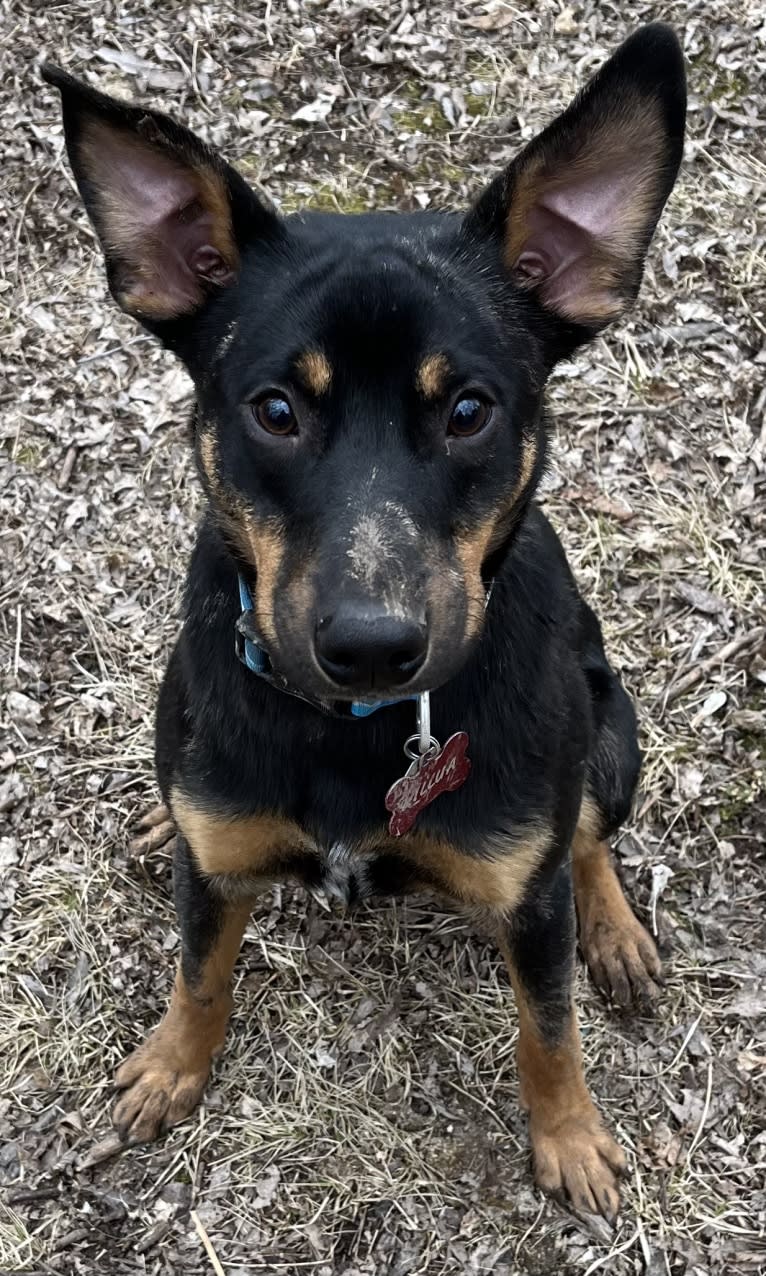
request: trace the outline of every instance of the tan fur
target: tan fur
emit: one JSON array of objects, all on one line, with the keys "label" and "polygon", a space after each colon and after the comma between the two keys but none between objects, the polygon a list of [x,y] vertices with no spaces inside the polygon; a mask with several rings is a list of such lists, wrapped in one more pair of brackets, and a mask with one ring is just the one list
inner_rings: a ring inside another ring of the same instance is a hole
[{"label": "tan fur", "polygon": [[466,638],[473,637],[480,629],[483,622],[485,607],[485,589],[481,575],[481,567],[486,558],[496,525],[498,514],[494,513],[476,528],[458,535],[455,540],[456,553],[463,570],[464,587],[466,591],[468,605],[466,615]]},{"label": "tan fur", "polygon": [[[220,526],[228,540],[245,561],[252,565],[256,577],[253,597],[256,623],[267,641],[274,646],[278,646],[274,615],[277,582],[286,546],[281,527],[275,520],[259,520],[240,495],[222,480],[217,439],[214,430],[206,428],[200,435],[198,447],[201,466],[213,497]],[[301,573],[290,582],[291,618],[297,632],[310,610],[311,602],[308,583],[309,561],[305,560]]]},{"label": "tan fur", "polygon": [[154,1139],[164,1129],[184,1119],[195,1108],[203,1093],[212,1062],[221,1053],[232,1005],[229,983],[251,908],[251,900],[227,907],[222,926],[213,947],[192,986],[188,986],[179,968],[169,1008],[159,1026],[137,1050],[118,1069],[114,1083],[125,1091],[115,1108],[114,1123],[131,1142]]},{"label": "tan fur", "polygon": [[546,829],[521,830],[484,848],[489,853],[485,856],[467,855],[445,842],[430,838],[415,831],[403,839],[392,840],[390,849],[424,870],[428,880],[452,898],[469,905],[485,906],[503,912],[512,911],[521,899],[532,875],[541,862],[550,843],[550,831]]},{"label": "tan fur", "polygon": [[201,465],[212,494],[217,495],[220,489],[219,464],[219,459],[217,438],[214,430],[207,428],[199,435],[198,447]]},{"label": "tan fur", "polygon": [[463,575],[468,601],[466,629],[466,638],[473,637],[478,631],[482,623],[485,607],[485,589],[481,574],[481,568],[488,555],[500,544],[509,527],[509,519],[528,485],[532,476],[537,456],[537,445],[534,438],[526,437],[522,440],[521,464],[518,477],[500,510],[496,510],[476,528],[460,533],[455,540],[455,549],[463,570]]},{"label": "tan fur", "polygon": [[281,528],[275,523],[255,519],[248,510],[242,514],[242,526],[246,541],[250,549],[250,559],[255,562],[257,577],[254,604],[257,623],[267,640],[273,645],[277,645],[277,638],[274,614],[278,576],[282,563],[285,550],[284,536]]},{"label": "tan fur", "polygon": [[318,351],[307,351],[298,358],[296,365],[296,370],[307,388],[311,393],[319,397],[327,393],[332,383],[332,367],[324,354]]},{"label": "tan fur", "polygon": [[512,509],[516,504],[528,485],[532,476],[537,456],[537,447],[536,440],[531,437],[523,437],[522,442],[522,455],[519,475],[513,488],[508,501],[508,510]]},{"label": "tan fur", "polygon": [[429,400],[438,399],[445,391],[450,369],[449,361],[443,353],[436,353],[428,356],[422,361],[416,375],[416,385],[419,392],[423,397]]},{"label": "tan fur", "polygon": [[573,879],[579,924],[580,945],[595,981],[602,989],[622,1005],[628,1005],[633,1001],[651,1001],[657,994],[656,982],[661,974],[661,964],[654,941],[632,912],[615,871],[609,846],[597,836],[600,824],[595,807],[585,800],[572,845]]},{"label": "tan fur", "polygon": [[266,814],[234,818],[209,812],[198,806],[177,787],[171,793],[171,806],[177,826],[189,844],[201,870],[210,875],[246,873],[254,877],[261,875],[268,877],[278,873],[280,860],[294,851],[307,848],[308,840],[297,825],[279,816]]},{"label": "tan fur", "polygon": [[547,1040],[541,1030],[534,1002],[529,997],[502,935],[501,944],[513,986],[519,1017],[519,1035],[517,1049],[520,1103],[529,1113],[529,1125],[537,1183],[544,1190],[555,1193],[566,1192],[577,1209],[614,1216],[619,1208],[618,1176],[625,1170],[625,1158],[621,1150],[604,1128],[588,1091],[583,1071],[581,1046],[574,1008],[570,1008],[561,1031],[554,1040]]},{"label": "tan fur", "polygon": [[594,800],[586,792],[583,796],[577,823],[577,836],[587,839],[599,839],[603,828],[603,819]]}]

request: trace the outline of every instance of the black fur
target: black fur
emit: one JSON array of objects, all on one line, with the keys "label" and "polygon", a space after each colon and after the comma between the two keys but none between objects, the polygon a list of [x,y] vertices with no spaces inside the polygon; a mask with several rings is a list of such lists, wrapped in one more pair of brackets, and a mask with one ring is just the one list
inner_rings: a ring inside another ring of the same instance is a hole
[{"label": "black fur", "polygon": [[181,971],[188,987],[194,989],[200,978],[205,959],[214,948],[222,927],[227,906],[214,884],[199,870],[187,841],[179,834],[176,839],[174,848],[173,869],[174,900],[181,933]]},{"label": "black fur", "polygon": [[542,873],[524,905],[504,926],[504,938],[512,966],[518,976],[542,1037],[551,1046],[557,1046],[571,1017],[575,943],[575,915],[570,866],[562,862],[550,871]]}]

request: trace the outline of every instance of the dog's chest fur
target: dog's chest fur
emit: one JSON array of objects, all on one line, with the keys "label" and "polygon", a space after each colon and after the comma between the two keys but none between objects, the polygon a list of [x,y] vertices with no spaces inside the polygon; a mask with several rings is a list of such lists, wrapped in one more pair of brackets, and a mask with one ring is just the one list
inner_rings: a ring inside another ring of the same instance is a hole
[{"label": "dog's chest fur", "polygon": [[376,857],[363,855],[350,846],[341,842],[335,842],[324,854],[320,854],[320,869],[321,873],[320,888],[329,899],[336,899],[346,904],[368,897],[374,893],[373,876],[370,871],[370,860]]}]

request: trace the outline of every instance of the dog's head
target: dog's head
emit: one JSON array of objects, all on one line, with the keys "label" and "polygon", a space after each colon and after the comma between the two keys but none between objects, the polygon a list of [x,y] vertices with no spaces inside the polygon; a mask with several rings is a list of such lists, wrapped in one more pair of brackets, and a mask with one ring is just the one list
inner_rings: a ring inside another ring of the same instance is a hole
[{"label": "dog's head", "polygon": [[682,152],[685,106],[683,61],[671,30],[653,24],[628,39],[563,114],[530,143],[466,214],[297,215],[283,219],[265,205],[242,178],[194,135],[159,113],[116,103],[50,66],[43,76],[61,90],[68,152],[80,191],[103,247],[111,290],[118,303],[179,354],[197,389],[196,455],[203,483],[240,567],[252,586],[258,627],[275,666],[295,685],[316,696],[349,698],[406,694],[443,684],[460,669],[482,628],[487,584],[501,563],[544,466],[543,386],[555,361],[622,314],[637,293],[649,240],[674,182]]}]

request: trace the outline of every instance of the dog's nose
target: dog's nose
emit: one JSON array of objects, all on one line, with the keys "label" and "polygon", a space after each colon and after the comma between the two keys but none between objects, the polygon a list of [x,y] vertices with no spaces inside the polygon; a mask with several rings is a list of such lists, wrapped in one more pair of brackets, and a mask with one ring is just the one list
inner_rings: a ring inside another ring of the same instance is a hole
[{"label": "dog's nose", "polygon": [[318,661],[324,672],[339,686],[361,689],[388,689],[400,686],[411,679],[424,662],[427,648],[427,626],[415,618],[394,616],[383,610],[342,603],[332,615],[321,618],[317,624],[315,646]]}]

